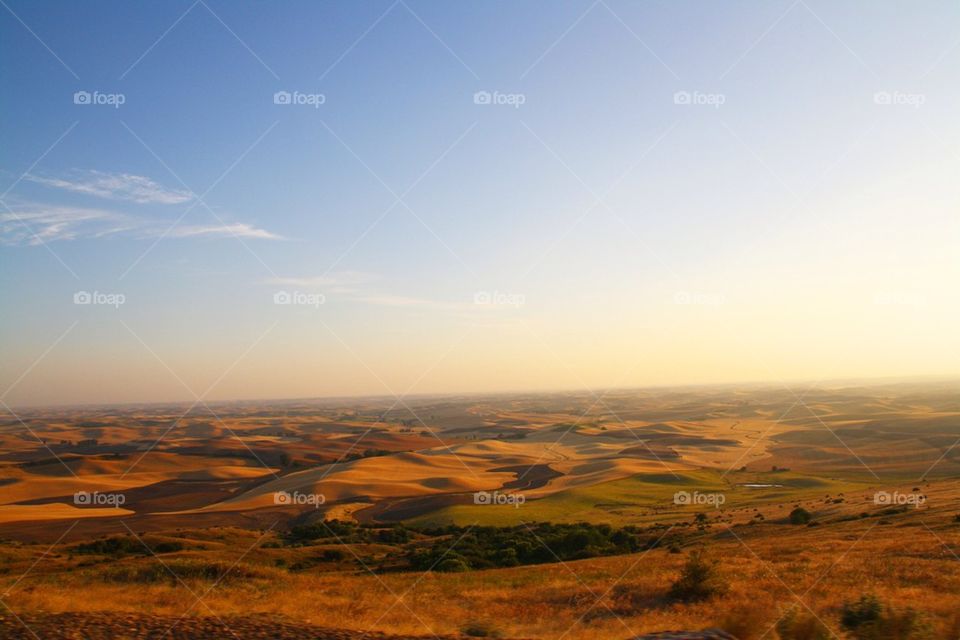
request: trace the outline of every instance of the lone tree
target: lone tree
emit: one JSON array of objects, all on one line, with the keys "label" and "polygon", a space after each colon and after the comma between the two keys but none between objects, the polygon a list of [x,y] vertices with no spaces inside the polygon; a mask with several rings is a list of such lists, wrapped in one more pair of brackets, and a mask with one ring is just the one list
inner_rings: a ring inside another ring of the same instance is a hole
[{"label": "lone tree", "polygon": [[797,507],[790,513],[789,518],[791,524],[797,525],[806,524],[810,522],[813,516],[806,510],[801,507]]}]

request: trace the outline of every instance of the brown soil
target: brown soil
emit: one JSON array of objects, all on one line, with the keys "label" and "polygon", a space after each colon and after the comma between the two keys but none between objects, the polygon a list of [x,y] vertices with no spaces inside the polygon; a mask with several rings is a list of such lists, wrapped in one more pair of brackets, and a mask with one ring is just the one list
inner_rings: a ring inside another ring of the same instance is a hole
[{"label": "brown soil", "polygon": [[330,629],[288,622],[265,616],[230,617],[224,618],[188,616],[181,618],[166,616],[154,616],[125,613],[74,613],[15,615],[7,611],[0,613],[0,636],[6,640],[139,640],[183,640],[206,639],[244,640],[423,640],[428,637],[443,640],[453,640],[456,636],[403,636],[378,633]]}]

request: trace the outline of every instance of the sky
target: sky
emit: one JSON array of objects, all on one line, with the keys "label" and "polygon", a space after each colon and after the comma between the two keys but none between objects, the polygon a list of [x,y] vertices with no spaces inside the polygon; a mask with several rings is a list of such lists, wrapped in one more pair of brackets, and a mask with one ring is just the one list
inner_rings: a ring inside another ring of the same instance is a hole
[{"label": "sky", "polygon": [[960,119],[960,5],[953,1],[573,2],[430,1],[74,3],[2,0],[0,11],[0,401],[6,406],[540,390],[765,381],[802,390],[804,381],[857,377],[956,376],[960,371]]}]

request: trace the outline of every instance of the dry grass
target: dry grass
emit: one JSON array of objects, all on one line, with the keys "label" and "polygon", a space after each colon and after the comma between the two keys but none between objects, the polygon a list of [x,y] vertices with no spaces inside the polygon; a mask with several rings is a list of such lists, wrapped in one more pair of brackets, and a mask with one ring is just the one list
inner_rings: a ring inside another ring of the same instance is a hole
[{"label": "dry grass", "polygon": [[[645,632],[674,628],[726,627],[745,639],[778,637],[771,628],[794,605],[814,615],[841,638],[839,619],[841,605],[870,591],[895,607],[919,609],[933,622],[938,638],[951,638],[960,606],[960,562],[952,554],[960,545],[960,526],[945,515],[904,514],[887,526],[876,519],[851,521],[813,528],[771,524],[736,528],[736,536],[717,532],[703,547],[717,561],[729,587],[726,593],[696,604],[671,601],[668,592],[693,546],[680,555],[661,548],[642,554],[518,568],[451,574],[388,574],[376,576],[363,571],[290,573],[270,566],[273,556],[288,550],[253,548],[236,567],[249,577],[221,581],[188,578],[186,586],[169,579],[132,585],[105,581],[105,566],[63,571],[63,557],[27,577],[13,589],[7,601],[15,611],[130,611],[175,615],[233,615],[269,613],[324,626],[415,634],[456,633],[476,624],[507,637],[621,639]],[[232,530],[219,549],[191,553],[193,557],[230,565],[257,540],[254,533]],[[177,553],[164,560],[174,568],[182,565]]]}]

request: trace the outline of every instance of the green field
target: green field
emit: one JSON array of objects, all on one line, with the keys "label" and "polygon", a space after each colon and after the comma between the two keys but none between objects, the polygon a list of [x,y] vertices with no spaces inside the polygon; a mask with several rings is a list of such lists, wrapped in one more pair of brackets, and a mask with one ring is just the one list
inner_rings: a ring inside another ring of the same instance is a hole
[{"label": "green field", "polygon": [[[676,492],[721,493],[726,500],[719,511],[725,512],[757,506],[792,503],[865,490],[871,486],[867,479],[827,479],[790,472],[733,472],[724,476],[716,470],[698,470],[674,474],[669,473],[641,474],[628,478],[559,492],[544,498],[527,501],[521,505],[460,505],[448,507],[410,519],[405,523],[415,526],[460,525],[510,526],[527,522],[573,522],[584,521],[617,525],[638,524],[675,520],[678,514],[704,512],[720,513],[712,504],[683,506],[673,502]],[[766,488],[749,488],[747,484],[783,485]]]}]

